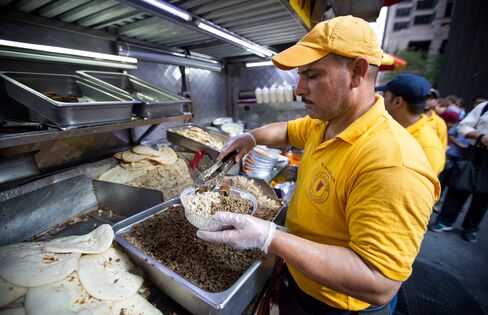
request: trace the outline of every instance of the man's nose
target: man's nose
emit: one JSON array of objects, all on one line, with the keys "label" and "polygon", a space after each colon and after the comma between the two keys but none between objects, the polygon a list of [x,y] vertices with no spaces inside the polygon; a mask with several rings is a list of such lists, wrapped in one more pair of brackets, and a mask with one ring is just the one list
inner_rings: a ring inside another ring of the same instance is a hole
[{"label": "man's nose", "polygon": [[307,91],[305,82],[304,81],[300,76],[298,79],[296,88],[295,89],[295,93],[297,96],[301,96],[306,95]]}]

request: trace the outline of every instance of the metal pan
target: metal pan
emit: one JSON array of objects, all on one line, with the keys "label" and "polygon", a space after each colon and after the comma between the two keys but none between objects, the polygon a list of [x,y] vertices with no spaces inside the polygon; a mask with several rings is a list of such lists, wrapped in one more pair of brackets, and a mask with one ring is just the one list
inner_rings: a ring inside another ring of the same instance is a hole
[{"label": "metal pan", "polygon": [[76,72],[88,80],[98,85],[104,85],[111,89],[122,94],[127,94],[140,101],[134,105],[133,113],[141,117],[146,118],[163,117],[174,116],[183,114],[183,105],[191,102],[190,100],[155,86],[132,75],[115,72],[89,71],[78,71]]},{"label": "metal pan", "polygon": [[255,261],[249,268],[231,287],[224,291],[215,293],[205,291],[195,285],[135,247],[122,238],[121,234],[129,232],[134,225],[150,218],[156,214],[164,211],[168,208],[175,205],[181,205],[179,197],[156,206],[118,223],[113,226],[116,241],[121,245],[135,263],[145,269],[152,283],[188,310],[194,314],[240,314],[247,306],[252,301],[253,297],[261,291],[273,269],[275,259],[275,255],[267,255],[265,258]]},{"label": "metal pan", "polygon": [[176,132],[177,130],[187,128],[193,126],[200,128],[208,133],[217,139],[221,140],[224,144],[228,142],[230,138],[226,133],[220,132],[194,124],[190,123],[184,125],[180,127],[174,127],[167,129],[167,140],[174,144],[187,149],[191,151],[196,152],[202,151],[213,159],[217,159],[221,151],[192,139],[185,137],[181,135]]},{"label": "metal pan", "polygon": [[[11,97],[29,108],[62,129],[130,120],[132,112],[132,107],[135,100],[131,97],[109,92],[106,88],[98,86],[76,75],[53,74],[21,72],[1,72],[0,77],[4,80],[7,92]],[[79,101],[73,103],[56,101],[42,93],[53,92],[59,95],[76,97]]]}]

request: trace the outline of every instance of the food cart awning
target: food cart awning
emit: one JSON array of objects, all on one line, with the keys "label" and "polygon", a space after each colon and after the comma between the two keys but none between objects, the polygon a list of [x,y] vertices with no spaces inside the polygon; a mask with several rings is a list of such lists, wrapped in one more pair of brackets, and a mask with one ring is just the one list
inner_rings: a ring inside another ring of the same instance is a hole
[{"label": "food cart awning", "polygon": [[383,57],[382,62],[380,66],[379,71],[389,71],[393,70],[407,66],[408,62],[405,60],[391,54],[389,54],[385,53]]}]

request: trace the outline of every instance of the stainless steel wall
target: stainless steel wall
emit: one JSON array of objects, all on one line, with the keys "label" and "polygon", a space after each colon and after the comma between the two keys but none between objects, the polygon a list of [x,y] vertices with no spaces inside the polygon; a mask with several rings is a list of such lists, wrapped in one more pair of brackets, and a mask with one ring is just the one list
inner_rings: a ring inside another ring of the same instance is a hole
[{"label": "stainless steel wall", "polygon": [[262,88],[266,86],[270,88],[273,83],[281,84],[286,81],[289,85],[295,86],[298,78],[298,74],[296,70],[286,71],[279,70],[273,66],[266,67],[246,68],[244,63],[237,63],[229,66],[229,78],[233,108],[234,117],[244,122],[247,129],[252,129],[268,123],[280,121],[286,121],[302,117],[306,115],[304,108],[298,104],[283,104],[280,106],[278,102],[270,106],[266,105],[260,105],[238,106],[238,100],[239,91],[251,90],[253,91],[258,87]]},{"label": "stainless steel wall", "polygon": [[[227,95],[226,76],[224,70],[219,72],[187,67],[185,69],[187,89],[192,102],[194,117],[194,121],[201,124],[210,124],[215,118],[227,115],[227,106],[228,102]],[[137,70],[128,71],[130,73],[156,85],[181,95],[182,89],[183,77],[178,66],[139,61]]]}]

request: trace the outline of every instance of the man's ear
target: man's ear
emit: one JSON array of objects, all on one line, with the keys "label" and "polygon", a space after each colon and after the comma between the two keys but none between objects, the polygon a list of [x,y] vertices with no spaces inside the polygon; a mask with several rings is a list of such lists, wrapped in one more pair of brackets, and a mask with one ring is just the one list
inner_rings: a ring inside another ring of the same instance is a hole
[{"label": "man's ear", "polygon": [[358,87],[361,82],[365,77],[368,70],[369,64],[369,63],[366,58],[360,57],[356,57],[353,61],[352,66],[352,70],[351,87],[354,88]]},{"label": "man's ear", "polygon": [[402,96],[394,96],[393,101],[392,99],[393,106],[397,109],[401,108],[405,103],[405,101]]}]

